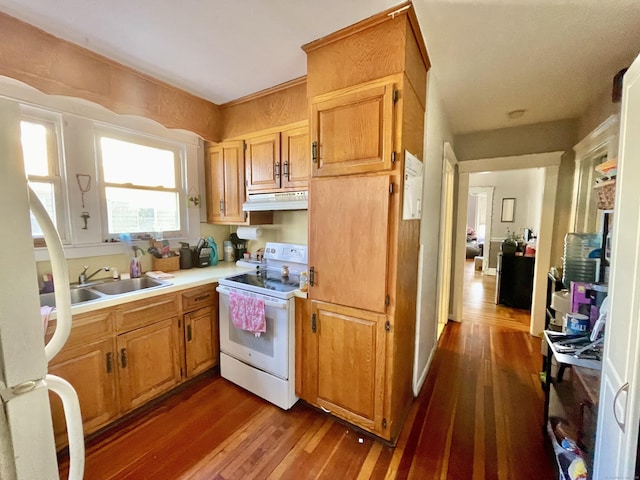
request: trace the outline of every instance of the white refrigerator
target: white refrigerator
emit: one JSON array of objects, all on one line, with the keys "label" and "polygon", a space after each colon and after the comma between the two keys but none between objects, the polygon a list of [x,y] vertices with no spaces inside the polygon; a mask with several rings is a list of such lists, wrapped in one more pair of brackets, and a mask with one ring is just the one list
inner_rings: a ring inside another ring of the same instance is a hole
[{"label": "white refrigerator", "polygon": [[[70,330],[71,323],[68,273],[61,244],[54,227],[39,202],[28,202],[30,197],[24,170],[20,140],[20,113],[17,103],[0,98],[0,218],[2,235],[0,253],[0,405],[0,478],[4,480],[58,479],[56,452],[48,394],[50,390],[59,395],[64,406],[69,436],[70,464],[69,478],[82,479],[84,467],[84,444],[81,418],[77,396],[72,387],[65,380],[47,374],[47,364],[63,346]],[[37,274],[29,214],[30,208],[43,230],[49,251],[56,288],[57,320],[56,332],[46,348],[39,304]]]}]

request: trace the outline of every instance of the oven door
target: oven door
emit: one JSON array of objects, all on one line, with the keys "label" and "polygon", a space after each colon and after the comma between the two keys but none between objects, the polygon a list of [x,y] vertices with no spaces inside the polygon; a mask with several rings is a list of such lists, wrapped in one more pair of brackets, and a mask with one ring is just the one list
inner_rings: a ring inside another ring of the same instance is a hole
[{"label": "oven door", "polygon": [[[290,315],[293,311],[292,305],[293,299],[286,300],[259,294],[240,289],[235,289],[225,286],[218,286],[219,300],[220,350],[224,353],[252,366],[286,380],[288,376],[288,356]],[[256,298],[264,299],[265,305],[266,331],[257,338],[253,333],[237,328],[232,324],[229,305],[229,294],[233,291]]]}]

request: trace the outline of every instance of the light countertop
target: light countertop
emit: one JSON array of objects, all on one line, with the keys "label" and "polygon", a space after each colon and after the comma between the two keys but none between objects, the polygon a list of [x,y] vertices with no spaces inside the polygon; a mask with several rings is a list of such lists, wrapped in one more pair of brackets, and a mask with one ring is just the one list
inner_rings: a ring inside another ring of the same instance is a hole
[{"label": "light countertop", "polygon": [[[112,296],[105,296],[98,299],[70,306],[72,315],[84,313],[133,301],[165,294],[199,286],[219,282],[217,281],[221,278],[253,270],[250,268],[238,267],[235,263],[221,262],[216,266],[212,266],[201,268],[195,268],[170,272],[175,277],[164,280],[171,285],[154,288],[145,289]],[[55,310],[51,315],[51,319],[55,319]]]}]

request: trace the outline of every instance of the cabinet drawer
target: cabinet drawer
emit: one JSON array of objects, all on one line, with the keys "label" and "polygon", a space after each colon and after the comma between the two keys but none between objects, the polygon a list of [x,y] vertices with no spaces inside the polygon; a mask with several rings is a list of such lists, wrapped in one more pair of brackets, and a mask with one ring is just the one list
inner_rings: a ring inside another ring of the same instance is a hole
[{"label": "cabinet drawer", "polygon": [[[113,334],[114,330],[114,309],[104,309],[73,316],[71,331],[68,339],[65,345],[65,350],[71,347],[81,345],[105,338]],[[48,342],[53,335],[55,330],[56,324],[55,320],[49,323],[44,343]]]},{"label": "cabinet drawer", "polygon": [[215,284],[212,284],[188,290],[182,294],[182,308],[183,312],[188,312],[203,306],[217,304],[217,294],[215,290]]},{"label": "cabinet drawer", "polygon": [[179,297],[175,294],[169,294],[124,304],[117,308],[116,321],[116,328],[119,333],[128,331],[165,319],[177,316],[179,311]]}]

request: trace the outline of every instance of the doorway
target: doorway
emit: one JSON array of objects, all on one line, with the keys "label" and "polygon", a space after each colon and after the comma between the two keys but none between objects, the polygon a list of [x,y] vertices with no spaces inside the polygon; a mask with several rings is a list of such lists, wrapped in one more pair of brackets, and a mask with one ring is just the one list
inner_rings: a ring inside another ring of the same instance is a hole
[{"label": "doorway", "polygon": [[[458,191],[456,217],[456,236],[453,299],[453,318],[458,321],[462,321],[464,288],[464,275],[466,260],[466,236],[467,202],[470,184],[470,174],[484,172],[540,168],[544,168],[544,183],[542,189],[542,206],[533,283],[533,298],[529,323],[529,332],[533,335],[539,336],[544,327],[546,292],[546,276],[551,263],[551,251],[558,171],[563,152],[549,152],[549,153],[471,160],[458,163]],[[494,235],[499,234],[494,230]]]},{"label": "doorway", "polygon": [[[485,247],[491,240],[493,218],[494,186],[470,186],[469,190],[467,214],[467,235],[466,258],[474,260],[474,268],[478,268],[476,257],[481,257],[481,262],[480,269],[483,274],[490,274],[489,269],[489,255],[484,255]],[[472,255],[477,252],[479,255]]]}]

